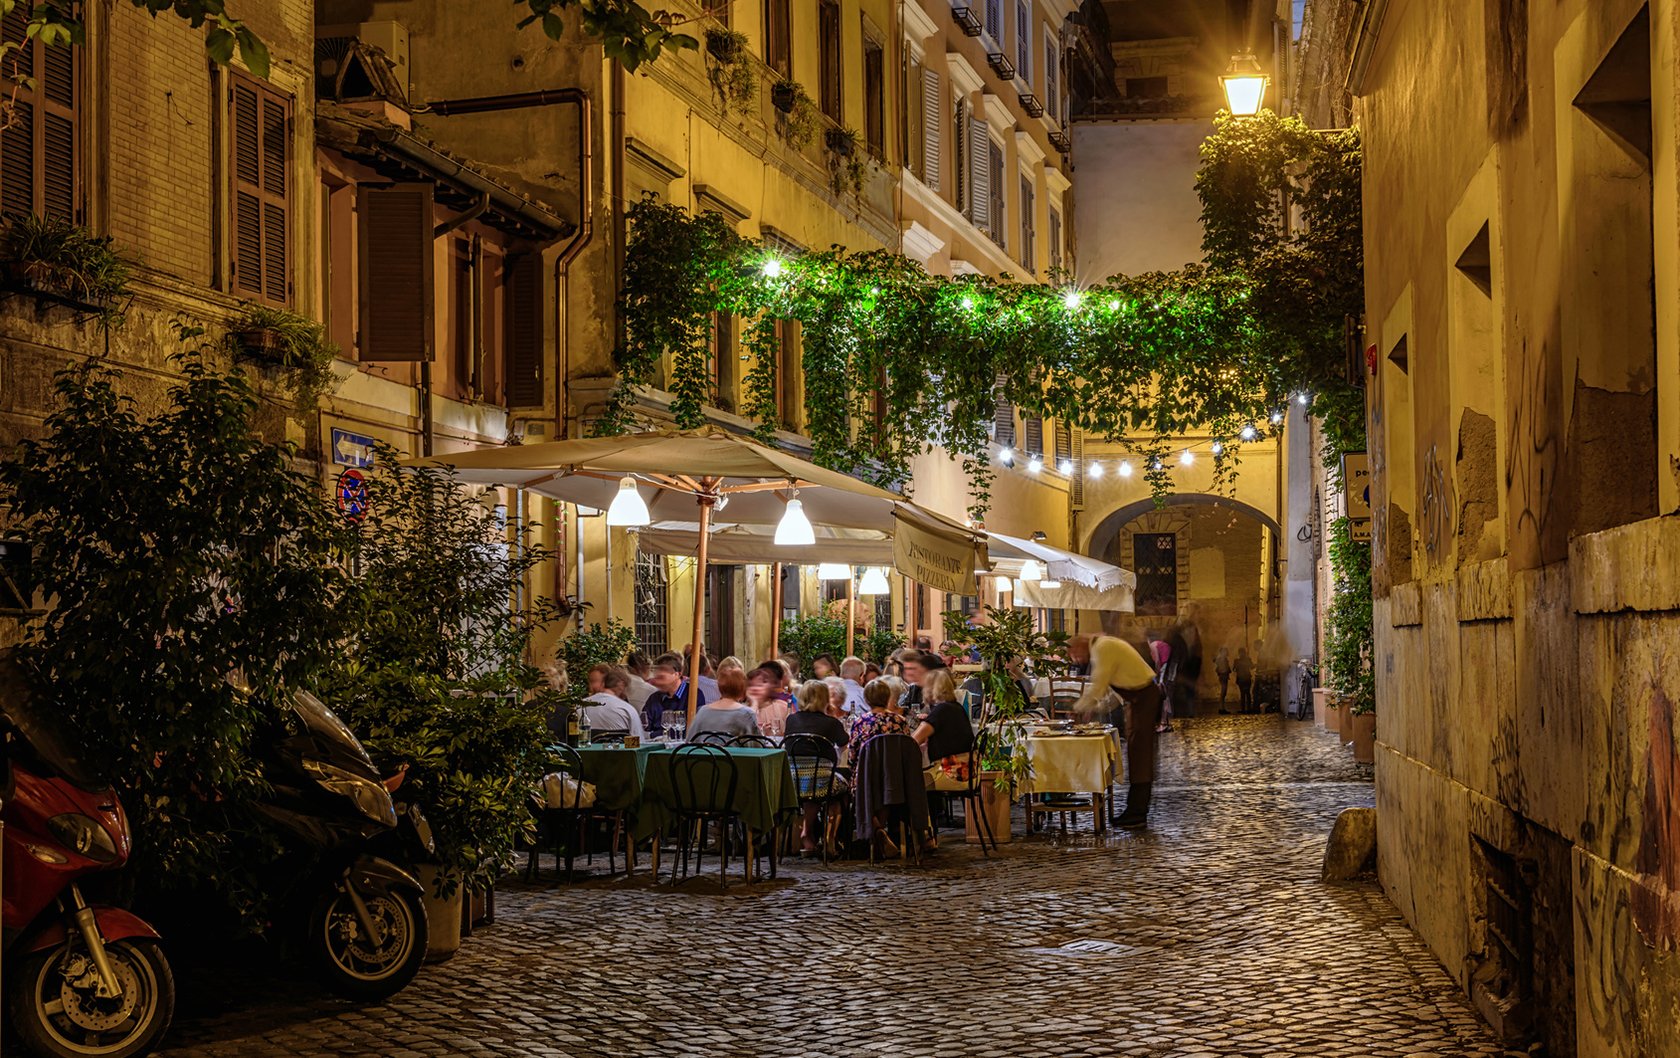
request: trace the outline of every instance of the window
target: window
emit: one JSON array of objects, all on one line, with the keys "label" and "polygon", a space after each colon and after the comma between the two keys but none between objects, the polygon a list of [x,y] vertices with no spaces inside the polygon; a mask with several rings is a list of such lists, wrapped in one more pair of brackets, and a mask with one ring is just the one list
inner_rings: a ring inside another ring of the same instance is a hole
[{"label": "window", "polygon": [[11,122],[0,135],[0,210],[11,216],[34,214],[72,221],[79,220],[79,157],[76,128],[80,47],[50,46],[26,37],[31,5],[22,1],[0,22],[0,33],[6,42],[20,44],[6,62],[6,71],[15,81],[6,89],[14,107]]},{"label": "window", "polygon": [[999,374],[994,388],[995,400],[993,422],[993,439],[1001,447],[1013,447],[1016,442],[1016,429],[1014,407],[1012,402],[1004,393],[1006,379]]},{"label": "window", "polygon": [[1023,436],[1022,449],[1029,454],[1042,457],[1044,453],[1044,419],[1040,416],[1023,417]]},{"label": "window", "polygon": [[1054,429],[1054,439],[1055,447],[1054,458],[1059,470],[1061,461],[1070,461],[1073,456],[1073,446],[1072,429],[1066,422],[1056,421]]},{"label": "window", "polygon": [[1021,263],[1030,272],[1035,272],[1037,268],[1034,234],[1035,202],[1034,184],[1031,176],[1023,173],[1020,180],[1021,195],[1020,242],[1019,250]]},{"label": "window", "polygon": [[451,320],[451,337],[450,376],[452,392],[457,399],[470,400],[475,396],[479,380],[476,376],[475,351],[474,281],[475,271],[470,239],[450,238],[449,289]]},{"label": "window", "polygon": [[919,60],[906,56],[903,89],[905,99],[902,149],[906,167],[914,177],[926,183],[926,145],[925,126],[927,121],[925,71]]},{"label": "window", "polygon": [[1044,75],[1045,81],[1046,113],[1057,119],[1061,118],[1060,93],[1060,73],[1059,50],[1053,31],[1047,25],[1045,36],[1045,66]]},{"label": "window", "polygon": [[971,216],[970,201],[972,178],[972,155],[968,147],[972,131],[967,99],[957,98],[954,104],[953,121],[954,164],[953,169],[953,205],[966,216]]},{"label": "window", "polygon": [[884,50],[878,42],[866,38],[864,45],[864,125],[865,139],[872,154],[877,158],[884,158],[885,116],[884,83]]},{"label": "window", "polygon": [[434,352],[433,219],[432,184],[359,185],[356,190],[358,229],[358,288],[359,354],[362,361],[432,361]]},{"label": "window", "polygon": [[942,96],[940,74],[929,68],[923,68],[921,73],[922,93],[922,106],[921,149],[922,171],[918,174],[928,187],[938,189],[941,177],[941,136]]},{"label": "window", "polygon": [[667,611],[668,605],[668,580],[665,557],[639,551],[636,556],[635,577],[634,620],[638,650],[651,659],[667,651],[668,635]]},{"label": "window", "polygon": [[819,18],[818,37],[820,69],[819,92],[819,105],[822,112],[833,121],[843,124],[842,73],[842,49],[840,15],[840,5],[834,0],[820,0],[818,7]]},{"label": "window", "polygon": [[[544,405],[544,271],[541,253],[529,252],[503,258],[502,272],[502,333],[505,343],[506,402],[508,407],[540,407]],[[492,371],[486,371],[491,376],[484,388],[487,399],[495,400],[495,380]],[[486,341],[487,347],[496,348],[497,341]]]},{"label": "window", "polygon": [[709,352],[712,362],[713,404],[719,409],[732,412],[735,407],[736,362],[733,342],[734,320],[732,312],[717,311],[712,313],[709,335]]},{"label": "window", "polygon": [[1060,272],[1063,268],[1062,237],[1062,219],[1059,211],[1053,208],[1048,211],[1049,266],[1052,272]]},{"label": "window", "polygon": [[972,224],[983,230],[989,230],[995,218],[992,209],[995,203],[992,181],[991,155],[995,147],[989,135],[988,123],[983,120],[968,118],[968,149],[966,161],[968,185],[965,213]]},{"label": "window", "polygon": [[791,31],[790,0],[766,0],[765,17],[765,60],[767,65],[784,79],[792,79],[791,52]]},{"label": "window", "polygon": [[229,127],[231,192],[232,288],[236,294],[272,305],[288,305],[291,299],[288,255],[291,100],[263,83],[241,73],[231,73],[229,89]]},{"label": "window", "polygon": [[985,32],[995,44],[1001,44],[1004,38],[1003,27],[1003,0],[986,0],[985,23]]},{"label": "window", "polygon": [[776,400],[784,428],[796,432],[800,429],[801,402],[798,390],[798,376],[802,365],[799,338],[799,324],[797,320],[785,319],[776,322],[777,350],[776,381]]},{"label": "window", "polygon": [[1031,46],[1030,7],[1027,0],[1017,0],[1016,39],[1016,72],[1024,91],[1030,91],[1031,87],[1030,66]]}]

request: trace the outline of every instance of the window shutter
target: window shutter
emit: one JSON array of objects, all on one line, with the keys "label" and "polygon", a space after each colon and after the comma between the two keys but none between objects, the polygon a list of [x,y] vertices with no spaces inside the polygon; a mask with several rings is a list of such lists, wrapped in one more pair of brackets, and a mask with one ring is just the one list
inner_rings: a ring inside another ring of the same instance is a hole
[{"label": "window shutter", "polygon": [[992,198],[990,157],[992,148],[987,121],[971,119],[968,165],[971,185],[969,218],[975,226],[984,229],[989,227]]},{"label": "window shutter", "polygon": [[540,254],[528,253],[508,258],[505,266],[503,300],[508,406],[526,408],[544,406],[543,289],[543,262]]},{"label": "window shutter", "polygon": [[1072,430],[1065,422],[1057,421],[1054,428],[1055,438],[1055,457],[1058,461],[1072,458]]},{"label": "window shutter", "polygon": [[941,176],[940,154],[941,140],[941,80],[938,71],[924,68],[922,72],[923,84],[923,144],[924,170],[923,181],[928,187],[938,189]]},{"label": "window shutter", "polygon": [[994,388],[995,400],[993,437],[997,444],[1003,447],[1013,447],[1016,442],[1016,435],[1014,405],[1004,392],[1006,377],[999,374]]},{"label": "window shutter", "polygon": [[1076,508],[1083,506],[1086,465],[1083,454],[1083,430],[1075,426],[1071,432],[1071,459],[1074,465],[1070,486],[1070,500]]},{"label": "window shutter", "polygon": [[20,1],[0,22],[0,38],[20,46],[8,55],[5,73],[16,80],[7,93],[13,105],[12,121],[0,136],[0,210],[13,217],[33,213],[73,221],[77,219],[78,154],[75,130],[79,47],[50,47],[26,36],[33,5]]},{"label": "window shutter", "polygon": [[953,120],[953,203],[966,217],[969,212],[970,186],[968,150],[969,130],[966,102],[960,99],[955,102]]},{"label": "window shutter", "polygon": [[1021,190],[1020,231],[1020,259],[1023,266],[1030,272],[1036,271],[1034,236],[1035,202],[1034,185],[1031,177],[1023,173],[1020,183]]},{"label": "window shutter", "polygon": [[1006,177],[1004,172],[1002,148],[988,140],[986,157],[988,173],[987,185],[991,194],[991,202],[988,212],[988,228],[995,242],[1001,247],[1006,246]]},{"label": "window shutter", "polygon": [[1003,38],[1003,29],[1002,25],[1003,15],[1002,8],[1003,0],[986,0],[986,31],[994,43],[1001,45]]},{"label": "window shutter", "polygon": [[1053,119],[1059,120],[1061,116],[1059,105],[1059,79],[1058,50],[1052,33],[1047,30],[1045,46],[1046,65],[1045,74],[1046,109]]},{"label": "window shutter", "polygon": [[920,64],[907,59],[904,80],[906,99],[903,130],[903,147],[907,168],[919,179],[925,180],[925,135],[923,128],[925,117],[925,103],[923,70]]},{"label": "window shutter", "polygon": [[359,348],[362,361],[431,361],[434,353],[433,226],[432,184],[413,183],[376,186],[362,185],[357,188],[359,271]]},{"label": "window shutter", "polygon": [[1031,454],[1040,456],[1044,455],[1043,434],[1044,419],[1040,416],[1024,417],[1024,440],[1023,447],[1025,451]]},{"label": "window shutter", "polygon": [[1030,91],[1031,81],[1029,71],[1031,34],[1029,8],[1025,0],[1017,0],[1017,46],[1016,50],[1017,64],[1017,74],[1026,90]]},{"label": "window shutter", "polygon": [[234,75],[230,91],[230,134],[232,150],[233,208],[233,288],[236,293],[273,304],[287,304],[290,299],[288,256],[290,148],[290,99],[243,75]]}]

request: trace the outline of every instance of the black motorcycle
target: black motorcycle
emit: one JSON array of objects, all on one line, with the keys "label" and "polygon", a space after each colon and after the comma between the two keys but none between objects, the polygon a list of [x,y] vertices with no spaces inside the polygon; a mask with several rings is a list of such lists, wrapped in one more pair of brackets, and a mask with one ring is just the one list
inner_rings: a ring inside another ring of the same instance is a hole
[{"label": "black motorcycle", "polygon": [[329,708],[307,692],[293,692],[288,705],[302,723],[302,731],[263,741],[260,755],[270,794],[253,807],[306,846],[310,868],[299,891],[307,927],[305,949],[334,991],[358,999],[384,999],[403,989],[416,974],[426,954],[428,929],[422,887],[409,866],[429,860],[434,851],[430,828],[416,805],[399,812],[389,789],[358,739]]}]

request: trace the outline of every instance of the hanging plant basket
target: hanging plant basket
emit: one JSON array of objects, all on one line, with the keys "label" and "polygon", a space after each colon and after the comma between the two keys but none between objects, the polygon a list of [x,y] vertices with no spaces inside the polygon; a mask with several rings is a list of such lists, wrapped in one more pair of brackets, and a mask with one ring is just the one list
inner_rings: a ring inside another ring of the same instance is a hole
[{"label": "hanging plant basket", "polygon": [[791,81],[777,81],[771,88],[771,96],[773,105],[784,114],[791,113],[794,109],[797,99],[797,88]]},{"label": "hanging plant basket", "polygon": [[285,344],[279,331],[269,327],[256,327],[232,331],[231,336],[240,353],[247,357],[279,366],[290,366]]},{"label": "hanging plant basket", "polygon": [[841,158],[850,158],[855,151],[857,138],[855,132],[848,128],[828,128],[825,135],[825,143],[830,152]]},{"label": "hanging plant basket", "polygon": [[706,32],[706,48],[708,53],[719,62],[725,64],[732,64],[742,59],[746,50],[747,40],[744,34],[734,31],[709,28]]}]

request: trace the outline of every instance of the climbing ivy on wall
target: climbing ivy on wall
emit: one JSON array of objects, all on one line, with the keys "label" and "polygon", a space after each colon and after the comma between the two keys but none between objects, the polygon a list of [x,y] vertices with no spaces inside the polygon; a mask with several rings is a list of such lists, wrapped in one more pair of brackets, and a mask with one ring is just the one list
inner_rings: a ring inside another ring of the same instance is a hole
[{"label": "climbing ivy on wall", "polygon": [[[983,519],[990,498],[989,432],[997,400],[1005,397],[1027,414],[1056,418],[1103,438],[1127,442],[1145,456],[1144,474],[1159,496],[1171,490],[1172,437],[1209,430],[1220,444],[1214,457],[1217,480],[1229,483],[1243,443],[1276,433],[1286,401],[1310,393],[1314,413],[1335,415],[1334,444],[1351,446],[1356,422],[1362,447],[1363,401],[1346,379],[1344,320],[1361,302],[1358,133],[1315,134],[1296,120],[1265,115],[1257,119],[1221,119],[1203,149],[1199,176],[1207,263],[1167,273],[1112,277],[1095,285],[1019,282],[1014,277],[932,276],[901,254],[832,248],[791,257],[739,235],[716,213],[697,216],[650,198],[632,207],[622,300],[625,340],[616,355],[620,384],[596,432],[608,434],[631,428],[635,386],[647,385],[668,356],[673,413],[680,427],[700,426],[714,373],[708,339],[711,312],[728,311],[740,319],[745,372],[743,410],[767,441],[781,424],[777,320],[798,321],[804,382],[804,426],[818,463],[885,485],[907,485],[910,459],[935,445],[961,459],[971,478],[972,515]],[[1286,223],[1285,192],[1303,221],[1292,230]]]}]

